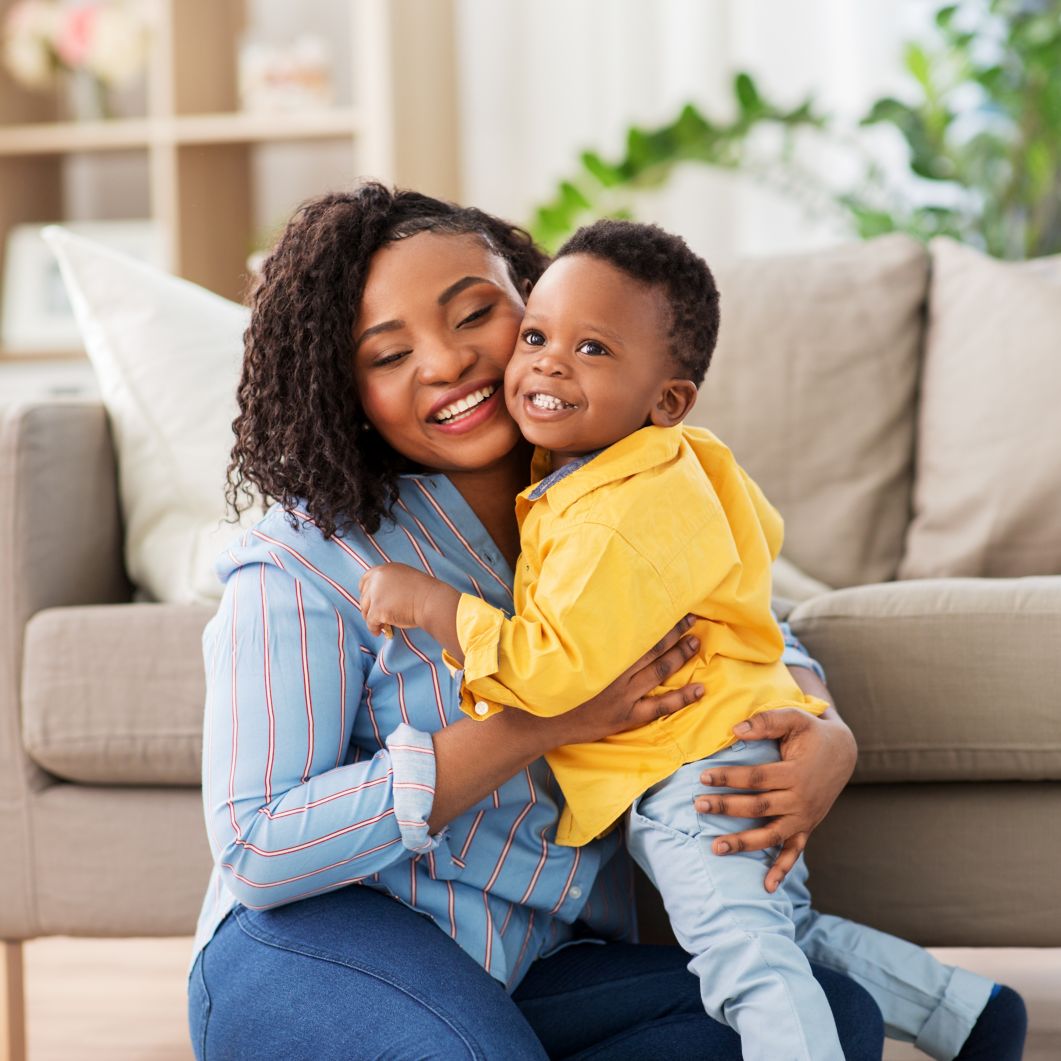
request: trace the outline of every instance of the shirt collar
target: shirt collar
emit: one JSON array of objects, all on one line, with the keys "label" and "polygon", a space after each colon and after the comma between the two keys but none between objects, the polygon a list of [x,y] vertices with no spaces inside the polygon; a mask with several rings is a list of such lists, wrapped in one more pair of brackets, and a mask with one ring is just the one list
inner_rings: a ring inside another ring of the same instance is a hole
[{"label": "shirt collar", "polygon": [[[520,498],[532,503],[547,497],[550,507],[558,513],[597,488],[649,469],[673,459],[683,439],[684,427],[680,424],[670,428],[650,426],[637,431],[606,448],[583,456],[553,472],[521,493]],[[544,470],[543,453],[537,451],[533,463],[534,470]]]}]

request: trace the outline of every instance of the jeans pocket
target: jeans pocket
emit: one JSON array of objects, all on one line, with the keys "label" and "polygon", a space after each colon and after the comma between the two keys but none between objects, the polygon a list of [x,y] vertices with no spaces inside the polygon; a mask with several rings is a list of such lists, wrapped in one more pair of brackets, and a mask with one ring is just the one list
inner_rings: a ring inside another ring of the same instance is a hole
[{"label": "jeans pocket", "polygon": [[211,1008],[211,1001],[203,971],[204,951],[200,952],[196,958],[189,976],[188,991],[188,1003],[189,1025],[193,1047],[197,1061],[205,1061],[206,1055],[205,1051],[206,1037]]}]

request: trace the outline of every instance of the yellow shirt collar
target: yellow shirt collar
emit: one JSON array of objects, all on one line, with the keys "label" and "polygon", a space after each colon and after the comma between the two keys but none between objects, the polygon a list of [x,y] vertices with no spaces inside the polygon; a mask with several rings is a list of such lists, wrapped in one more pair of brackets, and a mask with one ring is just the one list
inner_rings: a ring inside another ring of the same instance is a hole
[{"label": "yellow shirt collar", "polygon": [[[628,435],[603,451],[575,473],[550,486],[537,500],[548,501],[551,509],[558,514],[587,494],[600,487],[657,466],[674,458],[682,442],[684,427],[680,424],[670,428],[648,426]],[[523,513],[534,502],[528,497],[538,484],[551,470],[551,455],[549,451],[537,448],[532,459],[532,477],[535,482],[518,495],[517,511]]]}]

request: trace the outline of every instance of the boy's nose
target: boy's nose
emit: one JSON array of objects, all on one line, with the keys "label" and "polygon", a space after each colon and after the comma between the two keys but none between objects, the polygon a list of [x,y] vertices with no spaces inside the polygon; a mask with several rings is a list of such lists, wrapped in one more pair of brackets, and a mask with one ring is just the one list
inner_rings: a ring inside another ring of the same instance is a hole
[{"label": "boy's nose", "polygon": [[540,374],[551,376],[561,376],[566,374],[567,370],[567,366],[563,359],[558,357],[552,353],[542,353],[535,361],[534,366],[534,370]]}]

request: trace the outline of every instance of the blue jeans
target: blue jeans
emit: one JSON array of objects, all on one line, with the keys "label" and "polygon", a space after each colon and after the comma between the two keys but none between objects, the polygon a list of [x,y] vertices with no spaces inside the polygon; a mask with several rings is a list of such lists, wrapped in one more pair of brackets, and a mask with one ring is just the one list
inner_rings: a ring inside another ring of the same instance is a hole
[{"label": "blue jeans", "polygon": [[[388,897],[363,887],[351,886],[265,912],[236,907],[195,961],[189,981],[189,1018],[198,1061],[350,1061],[365,1058],[524,1061],[560,1058],[618,1061],[672,1058],[739,1061],[742,1052],[736,1033],[704,1014],[697,980],[686,971],[688,956],[677,947],[581,942],[536,961],[512,997],[431,921]],[[881,1014],[868,994],[854,982],[825,968],[814,968],[830,1003],[847,1058],[880,1061],[883,1041]]]},{"label": "blue jeans", "polygon": [[700,772],[714,765],[754,766],[780,758],[775,741],[739,742],[706,759],[686,765],[639,797],[629,811],[628,850],[660,891],[678,942],[693,956],[688,968],[698,976],[705,1011],[741,1032],[745,1061],[844,1061],[844,1053],[830,1017],[830,1005],[812,971],[811,961],[848,975],[866,988],[880,1008],[888,1035],[913,1042],[930,1057],[949,1060],[958,1054],[989,997],[993,981],[939,962],[921,947],[855,922],[813,911],[802,857],[775,894],[766,893],[762,884],[776,851],[752,851],[720,857],[710,851],[714,839],[750,825],[748,821],[697,812],[692,800],[698,795],[730,791],[701,785]]}]

